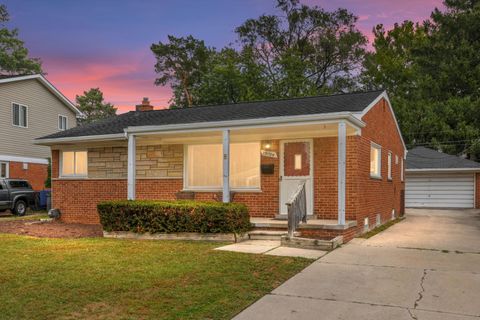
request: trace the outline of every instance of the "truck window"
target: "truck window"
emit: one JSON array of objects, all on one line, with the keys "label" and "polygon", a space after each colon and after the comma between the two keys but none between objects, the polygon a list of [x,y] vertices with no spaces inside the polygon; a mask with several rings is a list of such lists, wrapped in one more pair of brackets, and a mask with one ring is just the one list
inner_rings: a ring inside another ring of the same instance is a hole
[{"label": "truck window", "polygon": [[14,181],[9,181],[10,188],[17,188],[24,189],[28,189],[30,188],[28,182],[24,181],[18,181],[12,180]]}]

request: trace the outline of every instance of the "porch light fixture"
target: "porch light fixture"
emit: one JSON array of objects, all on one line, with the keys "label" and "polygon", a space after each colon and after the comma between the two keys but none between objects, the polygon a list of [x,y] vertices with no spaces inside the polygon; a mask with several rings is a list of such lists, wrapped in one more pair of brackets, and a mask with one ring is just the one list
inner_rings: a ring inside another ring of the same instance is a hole
[{"label": "porch light fixture", "polygon": [[265,141],[263,145],[263,148],[267,150],[270,150],[272,148],[272,144],[271,141]]}]

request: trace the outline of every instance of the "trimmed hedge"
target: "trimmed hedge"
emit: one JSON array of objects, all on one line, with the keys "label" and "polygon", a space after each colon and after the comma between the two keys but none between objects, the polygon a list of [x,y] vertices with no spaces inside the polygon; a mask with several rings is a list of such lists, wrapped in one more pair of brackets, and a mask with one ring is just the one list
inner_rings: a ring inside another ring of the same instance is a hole
[{"label": "trimmed hedge", "polygon": [[136,201],[121,200],[119,201],[110,201],[102,202],[97,205],[97,209],[100,217],[100,221],[105,231],[128,231],[140,233],[148,232],[151,233],[166,233],[185,232],[208,233],[244,233],[251,229],[248,211],[246,205],[234,203],[203,202],[183,200],[179,201]]}]

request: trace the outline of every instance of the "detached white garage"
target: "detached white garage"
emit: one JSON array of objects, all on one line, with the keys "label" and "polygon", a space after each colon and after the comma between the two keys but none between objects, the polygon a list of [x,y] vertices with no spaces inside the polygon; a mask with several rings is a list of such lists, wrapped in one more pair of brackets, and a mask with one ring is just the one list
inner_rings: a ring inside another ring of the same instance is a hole
[{"label": "detached white garage", "polygon": [[476,185],[480,184],[476,177],[480,170],[480,163],[454,156],[438,152],[434,150],[422,147],[418,147],[409,151],[407,155],[406,182],[406,186],[405,203],[406,207],[453,208],[474,208],[476,200]]}]

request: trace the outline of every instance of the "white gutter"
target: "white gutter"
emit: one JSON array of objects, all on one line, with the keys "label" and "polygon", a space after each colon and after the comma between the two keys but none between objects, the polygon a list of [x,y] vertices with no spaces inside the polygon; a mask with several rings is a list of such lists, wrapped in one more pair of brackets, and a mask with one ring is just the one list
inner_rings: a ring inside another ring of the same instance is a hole
[{"label": "white gutter", "polygon": [[357,129],[363,128],[366,124],[349,112],[339,112],[341,113],[318,114],[294,116],[287,116],[263,118],[240,120],[205,122],[182,124],[163,125],[139,126],[128,127],[124,129],[124,133],[112,134],[57,138],[43,139],[36,139],[33,144],[44,145],[50,145],[62,143],[88,142],[112,140],[126,140],[129,134],[142,135],[154,134],[162,132],[175,133],[180,133],[202,131],[207,131],[215,129],[228,129],[256,127],[276,127],[286,125],[301,125],[325,123],[332,123],[344,120]]},{"label": "white gutter", "polygon": [[407,169],[404,171],[413,173],[432,172],[455,172],[459,171],[464,172],[476,172],[476,171],[480,172],[480,167],[476,168],[435,168],[415,169]]},{"label": "white gutter", "polygon": [[287,116],[263,118],[240,120],[205,122],[185,124],[141,126],[128,127],[124,130],[126,134],[135,133],[135,134],[142,133],[171,132],[176,132],[180,131],[184,132],[195,131],[203,129],[222,129],[229,128],[229,129],[250,127],[267,126],[279,126],[287,124],[307,124],[333,122],[345,120],[358,129],[363,128],[366,124],[349,112],[339,112],[341,113],[318,114],[294,116]]},{"label": "white gutter", "polygon": [[45,158],[40,158],[28,157],[18,156],[4,155],[0,155],[0,161],[17,162],[33,163],[38,164],[48,164],[48,160]]},{"label": "white gutter", "polygon": [[34,145],[52,145],[61,143],[88,142],[102,141],[121,140],[126,140],[126,137],[124,133],[117,134],[97,135],[86,136],[70,137],[59,138],[39,139],[34,140]]}]

